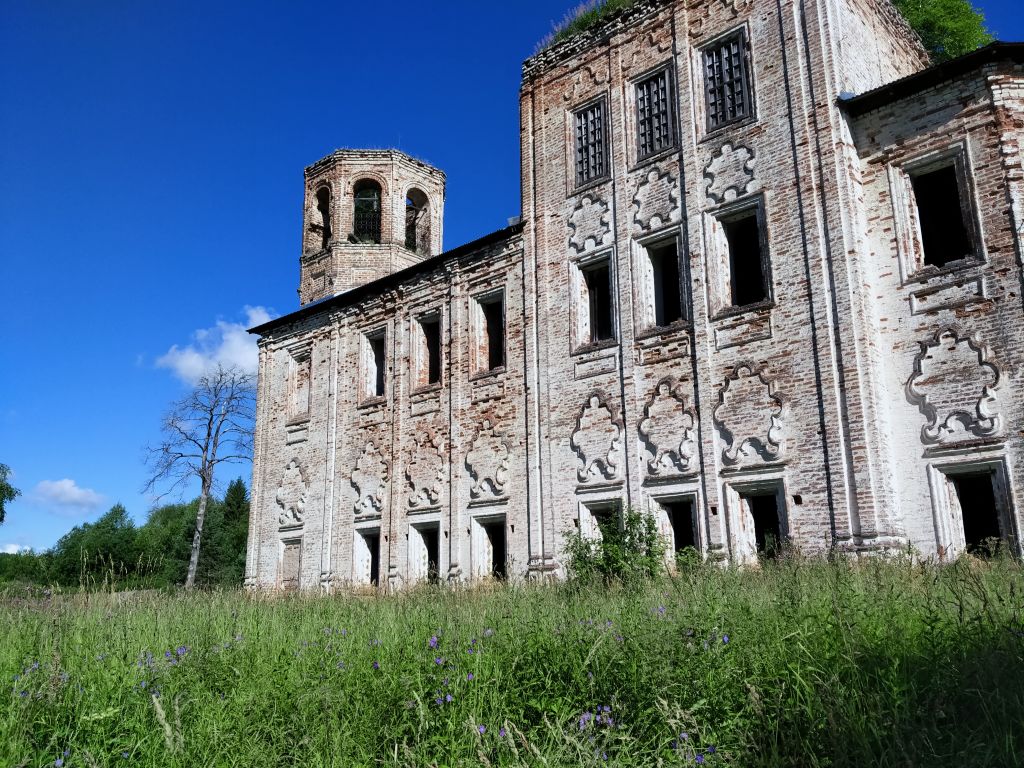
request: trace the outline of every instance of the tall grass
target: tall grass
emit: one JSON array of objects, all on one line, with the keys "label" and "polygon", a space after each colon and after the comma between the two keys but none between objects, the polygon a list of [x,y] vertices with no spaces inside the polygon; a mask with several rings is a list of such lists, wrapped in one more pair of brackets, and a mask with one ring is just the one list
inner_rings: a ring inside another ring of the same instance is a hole
[{"label": "tall grass", "polygon": [[635,589],[519,585],[471,591],[431,589],[388,597],[251,597],[239,592],[180,594],[143,593],[7,596],[0,608],[0,670],[10,685],[0,700],[0,765],[128,766],[595,765],[642,766],[710,765],[754,766],[1011,765],[1024,761],[1024,630],[1021,565],[1003,557],[987,563],[966,560],[943,568],[900,561],[812,562],[791,558],[753,571],[699,567]]}]

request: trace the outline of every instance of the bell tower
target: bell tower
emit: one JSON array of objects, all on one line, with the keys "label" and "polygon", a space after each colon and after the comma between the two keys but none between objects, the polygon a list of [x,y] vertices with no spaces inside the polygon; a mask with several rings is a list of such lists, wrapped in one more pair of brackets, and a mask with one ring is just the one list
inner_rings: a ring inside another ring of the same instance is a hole
[{"label": "bell tower", "polygon": [[443,172],[398,150],[366,150],[340,149],[305,169],[305,193],[299,293],[300,304],[304,305],[342,293],[440,253],[442,248],[445,177]]}]

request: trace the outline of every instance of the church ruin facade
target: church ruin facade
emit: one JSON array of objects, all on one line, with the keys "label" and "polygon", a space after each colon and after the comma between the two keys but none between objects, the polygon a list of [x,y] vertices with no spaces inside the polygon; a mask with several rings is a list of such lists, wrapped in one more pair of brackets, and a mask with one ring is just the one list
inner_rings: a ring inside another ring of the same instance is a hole
[{"label": "church ruin facade", "polygon": [[339,150],[307,168],[298,310],[260,326],[258,406],[246,579],[249,586],[328,589],[363,584],[399,588],[419,581],[562,575],[565,534],[597,535],[627,507],[655,515],[673,550],[689,546],[715,561],[745,562],[784,538],[807,552],[855,553],[907,549],[951,559],[996,537],[1020,553],[1024,475],[1024,270],[1024,44],[997,43],[936,67],[888,0],[641,0],[606,21],[547,48],[524,63],[521,95],[522,221],[452,250],[442,251],[445,174],[396,150]]}]

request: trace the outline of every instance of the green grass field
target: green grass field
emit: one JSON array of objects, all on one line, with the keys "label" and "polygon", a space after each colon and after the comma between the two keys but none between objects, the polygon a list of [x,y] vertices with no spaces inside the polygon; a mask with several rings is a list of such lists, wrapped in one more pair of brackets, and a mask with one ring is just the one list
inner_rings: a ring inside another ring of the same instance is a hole
[{"label": "green grass field", "polygon": [[701,568],[636,589],[518,586],[474,590],[424,590],[391,597],[326,597],[256,598],[241,592],[53,595],[7,590],[1,609],[0,671],[7,683],[0,710],[0,765],[29,766],[477,766],[591,765],[1006,766],[1024,762],[1024,571],[1010,558],[937,567],[898,562],[823,563],[794,558],[756,570]]}]

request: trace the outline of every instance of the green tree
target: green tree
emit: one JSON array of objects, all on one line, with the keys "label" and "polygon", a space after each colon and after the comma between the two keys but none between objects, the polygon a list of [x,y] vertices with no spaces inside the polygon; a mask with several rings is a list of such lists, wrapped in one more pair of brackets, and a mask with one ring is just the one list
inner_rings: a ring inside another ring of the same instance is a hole
[{"label": "green tree", "polygon": [[95,522],[77,526],[61,538],[52,551],[52,575],[57,581],[64,584],[75,584],[83,580],[101,579],[111,573],[122,576],[135,575],[139,554],[136,529],[124,506],[116,503],[110,510]]},{"label": "green tree", "polygon": [[973,6],[969,0],[894,0],[894,4],[921,38],[923,44],[935,62],[941,62],[967,53],[992,41],[993,37],[986,28],[983,14]]},{"label": "green tree", "polygon": [[6,464],[0,464],[0,524],[4,521],[6,512],[5,505],[11,502],[20,495],[21,491],[12,486],[8,480],[10,469]]}]

